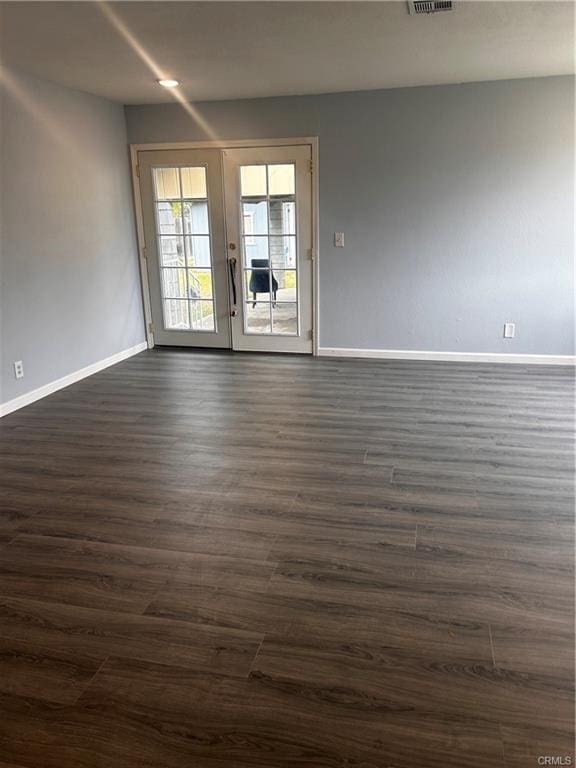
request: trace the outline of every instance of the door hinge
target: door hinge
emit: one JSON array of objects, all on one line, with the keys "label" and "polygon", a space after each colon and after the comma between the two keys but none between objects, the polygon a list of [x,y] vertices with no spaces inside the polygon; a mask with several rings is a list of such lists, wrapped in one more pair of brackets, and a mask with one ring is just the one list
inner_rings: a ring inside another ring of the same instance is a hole
[{"label": "door hinge", "polygon": [[313,329],[312,329],[308,331],[307,336],[308,340],[313,340]]},{"label": "door hinge", "polygon": [[309,169],[310,173],[313,173],[314,169],[314,165],[313,160],[310,160],[309,163]]},{"label": "door hinge", "polygon": [[146,261],[147,259],[147,249],[145,245],[143,245],[141,249],[142,255],[142,256]]},{"label": "door hinge", "polygon": [[150,334],[153,334],[155,330],[154,325],[152,322],[149,322],[148,325],[148,330]]},{"label": "door hinge", "polygon": [[136,164],[135,169],[136,175],[139,179],[140,177],[140,168],[139,164]]},{"label": "door hinge", "polygon": [[314,260],[316,256],[314,247],[308,250],[308,253],[310,260]]}]

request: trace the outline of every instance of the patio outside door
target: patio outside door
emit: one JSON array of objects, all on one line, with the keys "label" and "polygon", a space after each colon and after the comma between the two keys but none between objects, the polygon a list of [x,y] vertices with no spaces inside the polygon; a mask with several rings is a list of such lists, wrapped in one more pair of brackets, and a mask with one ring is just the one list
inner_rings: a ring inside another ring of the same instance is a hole
[{"label": "patio outside door", "polygon": [[167,345],[229,348],[231,344],[228,297],[226,250],[223,203],[221,151],[215,149],[143,151],[138,153],[147,267],[154,339],[156,344]]},{"label": "patio outside door", "polygon": [[168,345],[231,348],[235,350],[312,353],[312,256],[311,147],[306,145],[241,149],[144,150],[138,152],[147,272],[155,344]]},{"label": "patio outside door", "polygon": [[224,150],[224,169],[228,249],[236,284],[236,297],[232,289],[232,314],[231,321],[233,348],[239,350],[312,353],[312,258],[311,151],[309,146]]}]

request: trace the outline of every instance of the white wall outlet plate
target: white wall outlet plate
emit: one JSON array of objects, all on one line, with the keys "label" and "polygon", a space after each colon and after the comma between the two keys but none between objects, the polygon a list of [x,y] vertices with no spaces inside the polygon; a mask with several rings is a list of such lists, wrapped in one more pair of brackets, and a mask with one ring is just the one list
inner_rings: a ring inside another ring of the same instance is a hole
[{"label": "white wall outlet plate", "polygon": [[334,235],[334,246],[337,247],[344,247],[344,233],[342,232],[335,232]]},{"label": "white wall outlet plate", "polygon": [[515,323],[511,323],[509,322],[504,324],[504,338],[514,338],[515,336]]},{"label": "white wall outlet plate", "polygon": [[24,377],[23,361],[15,361],[14,364],[14,369],[15,377],[16,379],[20,379]]}]

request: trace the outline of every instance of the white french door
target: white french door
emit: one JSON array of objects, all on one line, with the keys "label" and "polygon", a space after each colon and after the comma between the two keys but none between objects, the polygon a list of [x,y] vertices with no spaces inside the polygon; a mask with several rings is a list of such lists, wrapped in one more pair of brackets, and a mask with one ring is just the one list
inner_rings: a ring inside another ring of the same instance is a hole
[{"label": "white french door", "polygon": [[231,329],[233,349],[294,352],[312,352],[312,236],[310,146],[268,148],[232,149],[224,151],[224,169],[228,249],[228,258],[233,266],[236,288],[232,293]]},{"label": "white french door", "polygon": [[155,344],[230,348],[245,351],[312,353],[313,300],[311,147],[307,145],[229,149],[197,149],[138,151],[138,158],[151,312]]},{"label": "white french door", "polygon": [[156,344],[229,348],[231,340],[227,291],[227,269],[223,203],[221,151],[213,149],[145,151],[138,153],[146,258],[154,340]]}]

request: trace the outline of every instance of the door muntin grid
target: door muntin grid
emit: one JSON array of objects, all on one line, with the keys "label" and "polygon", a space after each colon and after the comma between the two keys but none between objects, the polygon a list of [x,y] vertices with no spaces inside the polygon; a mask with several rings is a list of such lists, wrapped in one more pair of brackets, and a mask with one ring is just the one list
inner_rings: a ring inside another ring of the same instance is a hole
[{"label": "door muntin grid", "polygon": [[156,167],[152,168],[157,247],[160,277],[160,289],[164,330],[217,333],[209,201],[208,196],[206,166],[184,166]]},{"label": "door muntin grid", "polygon": [[266,335],[299,336],[299,325],[297,217],[296,184],[296,168],[294,163],[245,164],[240,167],[240,208],[244,333],[252,335]]}]

